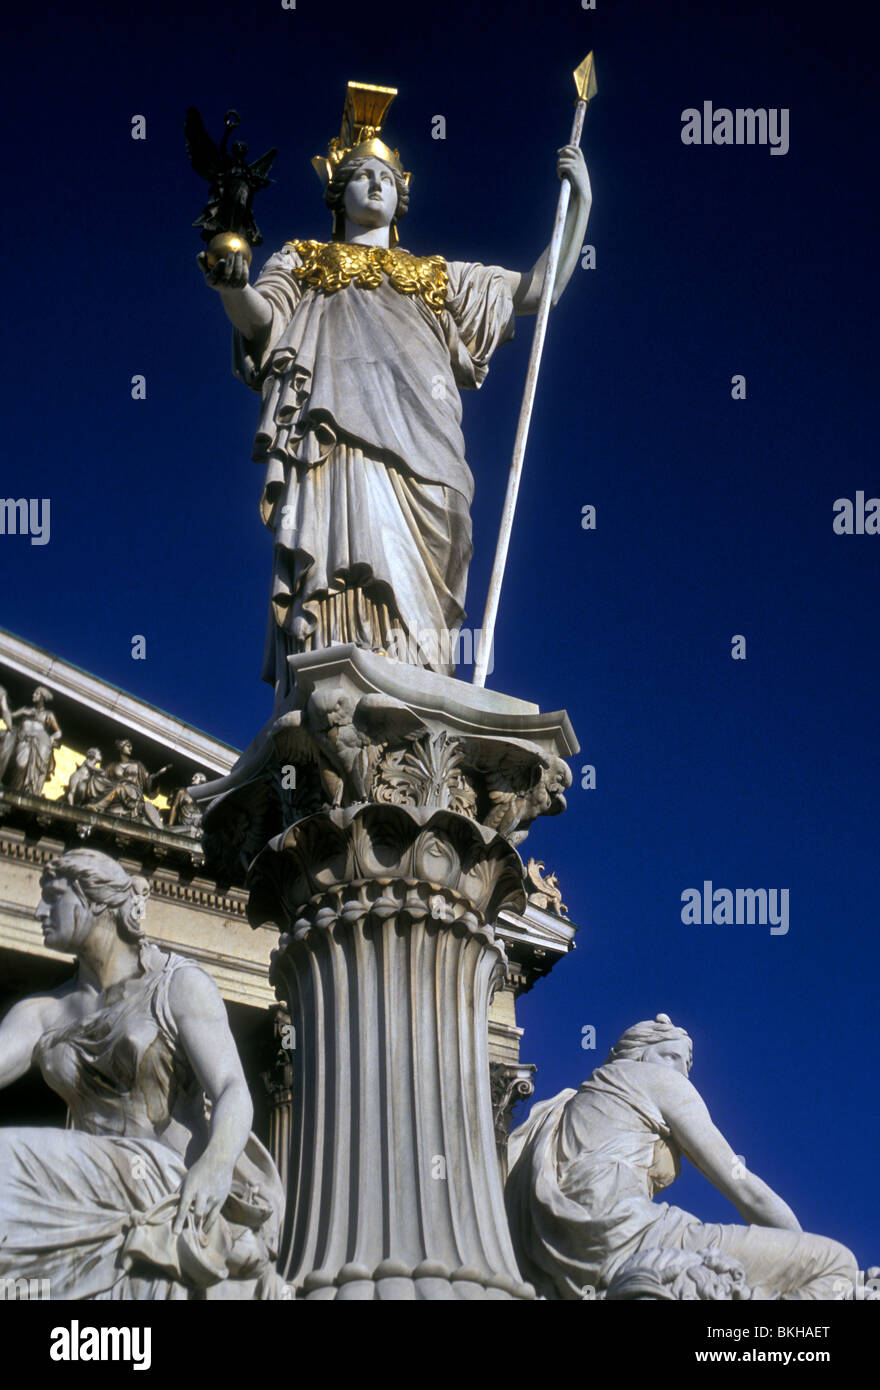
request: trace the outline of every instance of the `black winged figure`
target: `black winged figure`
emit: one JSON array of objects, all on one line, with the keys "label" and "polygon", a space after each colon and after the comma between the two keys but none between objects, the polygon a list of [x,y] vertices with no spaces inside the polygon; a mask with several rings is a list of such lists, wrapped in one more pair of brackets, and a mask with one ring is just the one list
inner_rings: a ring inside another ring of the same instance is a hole
[{"label": "black winged figure", "polygon": [[187,153],[193,170],[210,184],[209,199],[202,213],[193,225],[201,228],[202,239],[207,242],[220,232],[234,232],[244,237],[252,248],[261,245],[263,240],[253,218],[252,203],[255,193],[275,182],[267,176],[277,154],[277,148],[272,148],[249,166],[247,162],[248,146],[241,141],[234,141],[229,151],[227,145],[230,134],[241,123],[238,112],[231,110],[226,113],[224,133],[218,146],[208,133],[198,109],[190,107],[186,115],[185,134]]}]

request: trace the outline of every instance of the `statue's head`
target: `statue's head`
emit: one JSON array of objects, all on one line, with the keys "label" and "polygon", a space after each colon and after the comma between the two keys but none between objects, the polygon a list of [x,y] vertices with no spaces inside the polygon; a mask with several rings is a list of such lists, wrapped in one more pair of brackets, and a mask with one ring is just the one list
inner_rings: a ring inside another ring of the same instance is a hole
[{"label": "statue's head", "polygon": [[42,898],[34,914],[42,928],[46,947],[67,954],[77,954],[87,939],[97,921],[107,912],[111,915],[120,939],[136,943],[144,938],[143,920],[150,888],[148,881],[139,875],[129,875],[113,858],[92,849],[75,849],[50,862],[41,875]]},{"label": "statue's head", "polygon": [[193,786],[206,784],[207,780],[207,775],[201,772],[198,772],[193,775],[189,785]]},{"label": "statue's head", "polygon": [[133,744],[127,739],[116,740],[114,745],[117,751],[118,755],[121,759],[128,759],[132,757],[133,751]]},{"label": "statue's head", "polygon": [[52,694],[48,689],[42,686],[38,686],[33,692],[32,697],[33,704],[39,708],[44,707],[52,701]]},{"label": "statue's head", "polygon": [[367,228],[387,226],[391,229],[390,243],[395,244],[397,225],[409,207],[409,191],[405,177],[391,165],[376,156],[346,158],[338,165],[325,190],[325,200],[334,217],[332,240],[337,241],[345,240],[346,220]]},{"label": "statue's head", "polygon": [[102,756],[100,748],[93,747],[86,750],[86,763],[90,766],[96,766],[100,761]]},{"label": "statue's head", "polygon": [[671,1066],[686,1076],[690,1073],[693,1057],[693,1047],[691,1039],[685,1030],[675,1026],[666,1014],[658,1014],[654,1020],[641,1022],[626,1030],[611,1050],[606,1060],[606,1064],[618,1060],[629,1060],[644,1061]]}]

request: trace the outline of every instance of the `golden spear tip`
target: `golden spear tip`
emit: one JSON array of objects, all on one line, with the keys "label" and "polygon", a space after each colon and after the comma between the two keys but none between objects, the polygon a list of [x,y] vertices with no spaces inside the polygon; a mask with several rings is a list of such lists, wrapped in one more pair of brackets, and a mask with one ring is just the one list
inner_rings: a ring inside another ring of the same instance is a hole
[{"label": "golden spear tip", "polygon": [[591,50],[575,71],[573,75],[578,96],[578,100],[587,103],[597,94],[597,86],[593,53]]}]

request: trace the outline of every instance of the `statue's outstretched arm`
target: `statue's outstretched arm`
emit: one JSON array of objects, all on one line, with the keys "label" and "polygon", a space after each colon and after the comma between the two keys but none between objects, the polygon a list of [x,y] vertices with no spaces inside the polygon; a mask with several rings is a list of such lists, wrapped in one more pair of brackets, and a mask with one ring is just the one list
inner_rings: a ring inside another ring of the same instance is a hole
[{"label": "statue's outstretched arm", "polygon": [[212,267],[208,266],[205,252],[196,258],[204,275],[206,284],[219,292],[224,309],[230,321],[246,340],[258,347],[267,334],[272,318],[272,311],[265,298],[248,284],[249,268],[241,251],[223,258]]},{"label": "statue's outstretched arm", "polygon": [[45,1030],[42,998],[30,997],[19,1001],[12,1007],[0,1026],[0,1088],[7,1086],[26,1074],[31,1068],[34,1048]]},{"label": "statue's outstretched arm", "polygon": [[188,1171],[181,1188],[181,1198],[173,1229],[180,1231],[189,1210],[209,1228],[217,1218],[231,1187],[234,1167],[247,1142],[253,1117],[252,1103],[222,1000],[215,984],[202,970],[188,969],[176,972],[169,993],[169,1003],[185,1049],[199,1083],[212,1104],[209,1141],[204,1151]]},{"label": "statue's outstretched arm", "polygon": [[771,1188],[747,1168],[712,1121],[707,1107],[693,1084],[670,1068],[660,1084],[658,1099],[676,1144],[712,1184],[731,1201],[745,1221],[749,1224],[797,1231],[801,1228],[792,1210]]},{"label": "statue's outstretched arm", "polygon": [[[553,304],[557,302],[569,280],[580,255],[592,201],[591,185],[582,152],[577,145],[568,145],[559,150],[557,168],[560,179],[567,179],[572,189],[565,221],[553,295]],[[537,312],[544,283],[549,252],[549,245],[529,272],[507,272],[513,294],[514,310],[517,315],[531,315]]]}]

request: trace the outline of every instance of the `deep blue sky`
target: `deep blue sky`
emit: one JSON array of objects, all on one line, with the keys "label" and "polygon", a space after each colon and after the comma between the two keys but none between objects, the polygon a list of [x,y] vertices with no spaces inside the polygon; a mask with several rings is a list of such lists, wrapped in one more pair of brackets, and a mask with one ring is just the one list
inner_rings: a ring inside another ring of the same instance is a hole
[{"label": "deep blue sky", "polygon": [[[2,625],[228,741],[243,746],[268,715],[272,693],[259,682],[271,546],[256,514],[261,470],[248,460],[258,400],[230,376],[226,321],[195,267],[203,189],[183,156],[182,115],[195,102],[213,130],[234,104],[253,155],[277,143],[276,183],[256,204],[267,253],[290,237],[329,237],[329,222],[309,160],[337,130],[347,78],[400,87],[387,132],[414,176],[403,242],[410,250],[527,268],[546,244],[556,199],[555,150],[568,139],[571,69],[594,46],[600,87],[584,136],[595,201],[587,239],[597,247],[597,269],[577,272],[552,320],[497,637],[495,688],[569,712],[599,788],[572,791],[566,816],[537,825],[525,847],[557,870],[580,933],[577,952],[521,1002],[524,1059],[539,1063],[538,1098],[579,1083],[626,1025],[664,1010],[693,1033],[696,1081],[736,1151],[793,1205],[803,1225],[848,1242],[863,1264],[880,1261],[877,993],[878,537],[833,535],[833,500],[880,489],[874,442],[876,68],[863,5],[631,3],[440,6],[258,2],[229,8],[186,0],[182,6],[80,6],[7,17],[5,266],[4,495],[52,497],[52,543],[1,538]],[[496,357],[485,388],[464,403],[468,456],[477,481],[469,612],[479,626],[531,333],[523,319],[515,342]],[[709,877],[717,886],[790,888],[791,932],[772,939],[766,927],[682,926],[679,895]],[[791,150],[683,146],[680,113],[706,99],[721,107],[789,107]],[[668,1196],[707,1219],[737,1219],[728,1204],[691,1170]],[[147,635],[148,660],[130,660],[131,634]],[[147,375],[147,401],[129,399],[134,372]],[[598,506],[598,531],[580,529],[583,504]],[[130,140],[131,115],[147,116],[147,141]],[[748,660],[730,660],[732,634],[747,636]],[[730,400],[732,374],[746,374],[747,400]],[[579,1046],[586,1023],[598,1029],[596,1054]],[[446,142],[430,139],[433,115],[446,115]]]}]

